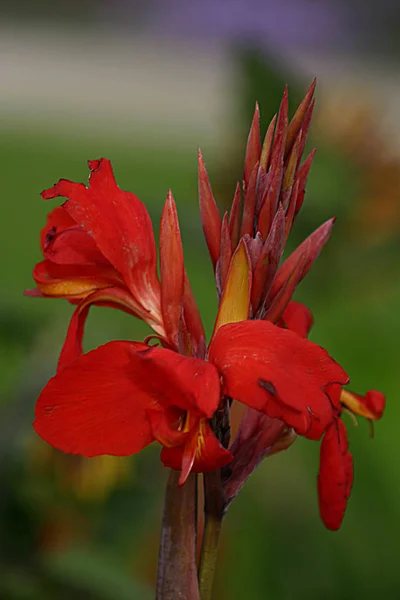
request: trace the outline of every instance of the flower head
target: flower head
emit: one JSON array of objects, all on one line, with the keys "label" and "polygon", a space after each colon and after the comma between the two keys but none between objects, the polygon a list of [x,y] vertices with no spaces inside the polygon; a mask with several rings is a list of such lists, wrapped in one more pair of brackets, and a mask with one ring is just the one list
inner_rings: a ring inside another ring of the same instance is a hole
[{"label": "flower head", "polygon": [[[38,295],[60,297],[77,304],[60,358],[58,372],[43,389],[36,406],[35,430],[42,438],[63,451],[90,457],[105,454],[124,456],[136,453],[155,440],[162,445],[161,459],[164,465],[180,471],[180,484],[185,482],[190,472],[224,469],[226,507],[262,458],[289,446],[298,435],[321,442],[321,471],[318,482],[322,518],[329,528],[336,529],[341,523],[352,482],[352,463],[345,428],[340,418],[344,406],[373,420],[383,413],[384,398],[375,391],[364,398],[342,390],[350,378],[323,348],[306,339],[313,320],[309,309],[291,300],[296,287],[307,273],[329,237],[334,220],[328,221],[313,233],[280,265],[285,243],[304,198],[305,186],[313,154],[300,163],[313,109],[314,83],[289,124],[287,91],[261,145],[257,106],[247,144],[242,187],[238,183],[229,216],[220,217],[201,153],[199,151],[199,191],[202,222],[215,273],[219,304],[210,344],[206,345],[202,323],[185,269],[177,211],[171,192],[167,195],[160,223],[160,278],[157,271],[155,243],[149,213],[136,196],[118,189],[108,160],[91,161],[89,187],[63,180],[42,195],[46,198],[66,196],[65,203],[51,212],[41,238],[44,260],[33,269]],[[82,350],[83,329],[90,305],[118,307],[149,323],[161,347],[130,341],[113,341],[83,355]],[[233,401],[246,405],[243,421],[231,445],[229,438],[229,409]]]}]

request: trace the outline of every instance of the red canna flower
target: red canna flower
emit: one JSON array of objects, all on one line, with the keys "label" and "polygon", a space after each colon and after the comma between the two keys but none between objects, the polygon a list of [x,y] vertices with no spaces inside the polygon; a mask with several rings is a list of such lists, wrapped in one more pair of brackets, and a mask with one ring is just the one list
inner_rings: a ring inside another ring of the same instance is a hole
[{"label": "red canna flower", "polygon": [[[302,203],[313,153],[300,164],[313,108],[314,83],[289,124],[286,89],[279,112],[272,121],[262,145],[259,132],[259,112],[256,108],[246,150],[243,187],[238,184],[230,212],[221,219],[202,158],[199,151],[199,185],[200,209],[205,235],[216,276],[219,307],[211,340],[207,348],[202,323],[186,273],[176,207],[170,191],[162,213],[160,232],[160,280],[157,273],[155,242],[150,219],[144,205],[133,195],[117,188],[108,160],[90,161],[91,175],[88,187],[63,180],[42,195],[47,199],[62,195],[68,200],[50,213],[41,241],[45,260],[33,269],[38,295],[63,297],[77,305],[60,358],[58,372],[43,389],[36,406],[35,430],[42,438],[63,451],[87,456],[135,454],[155,440],[162,444],[161,459],[164,465],[180,471],[180,484],[184,483],[190,473],[222,469],[226,507],[263,457],[287,448],[298,435],[322,441],[319,486],[322,519],[329,528],[339,528],[351,487],[352,471],[344,426],[340,418],[344,405],[372,419],[383,412],[383,397],[374,396],[364,400],[341,389],[349,381],[346,372],[322,348],[306,339],[313,320],[307,308],[290,300],[298,283],[303,279],[331,234],[334,219],[328,221],[313,233],[279,266],[288,235]],[[144,320],[152,327],[162,348],[131,341],[112,342],[82,355],[82,339],[85,320],[92,304],[116,307]],[[229,447],[229,409],[233,401],[247,405],[237,436]]]},{"label": "red canna flower", "polygon": [[[41,244],[44,260],[35,266],[32,273],[38,288],[26,291],[27,295],[65,298],[78,306],[74,312],[59,363],[59,368],[68,364],[82,353],[82,341],[84,326],[90,306],[97,305],[118,308],[144,320],[160,335],[169,340],[178,334],[169,329],[169,312],[176,310],[177,302],[173,295],[182,291],[172,289],[177,280],[165,276],[166,265],[161,263],[161,274],[165,280],[161,287],[157,273],[156,248],[151,220],[146,208],[134,194],[122,191],[116,184],[110,162],[105,159],[88,162],[91,170],[88,187],[62,179],[56,185],[42,193],[43,198],[48,199],[64,195],[68,200],[49,214],[47,223],[41,233]],[[169,192],[162,221],[161,244],[168,244],[170,240],[179,240],[178,250],[172,248],[162,254],[176,264],[174,274],[178,273],[180,263],[179,284],[183,289],[184,311],[190,311],[189,325],[193,343],[198,343],[204,334],[200,316],[196,311],[189,283],[183,269],[183,256],[180,245],[181,257],[177,256],[180,242],[179,225],[174,237],[169,230],[177,221],[176,210],[173,199]]]}]

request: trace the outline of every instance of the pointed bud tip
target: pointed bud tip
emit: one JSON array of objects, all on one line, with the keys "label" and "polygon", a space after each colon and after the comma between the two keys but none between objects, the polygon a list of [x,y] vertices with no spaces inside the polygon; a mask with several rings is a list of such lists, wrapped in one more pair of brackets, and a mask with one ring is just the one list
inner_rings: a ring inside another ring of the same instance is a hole
[{"label": "pointed bud tip", "polygon": [[289,104],[288,97],[288,87],[286,83],[284,90],[282,98],[279,112],[280,114],[284,113],[285,118],[287,118]]}]

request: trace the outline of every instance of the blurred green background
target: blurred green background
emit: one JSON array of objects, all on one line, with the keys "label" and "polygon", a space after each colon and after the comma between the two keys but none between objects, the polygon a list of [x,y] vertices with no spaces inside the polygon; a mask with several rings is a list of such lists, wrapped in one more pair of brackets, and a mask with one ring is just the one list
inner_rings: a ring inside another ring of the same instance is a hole
[{"label": "blurred green background", "polygon": [[[61,177],[86,182],[88,158],[110,157],[120,187],[135,192],[147,205],[157,229],[165,194],[170,186],[178,204],[187,268],[209,333],[217,307],[213,276],[201,230],[197,201],[196,148],[201,145],[221,209],[229,202],[241,172],[247,132],[256,99],[260,102],[264,128],[277,109],[285,82],[289,83],[292,112],[314,74],[320,78],[311,143],[319,148],[311,172],[305,203],[288,245],[293,247],[332,214],[338,217],[331,241],[295,295],[310,307],[316,319],[311,338],[329,350],[351,375],[352,389],[361,393],[376,387],[388,395],[388,408],[371,441],[367,422],[356,428],[346,419],[355,466],[355,483],[343,526],[338,533],[327,532],[319,520],[316,487],[319,445],[300,439],[287,451],[262,463],[230,509],[224,525],[215,595],[220,600],[352,598],[400,597],[398,568],[400,520],[399,445],[397,441],[399,383],[400,289],[399,266],[400,192],[400,116],[395,88],[385,88],[382,71],[394,76],[393,49],[364,75],[370,57],[350,47],[342,56],[315,40],[312,53],[299,42],[278,61],[280,46],[266,47],[257,36],[239,36],[211,44],[200,36],[195,43],[177,34],[162,37],[138,8],[139,19],[123,23],[126,5],[119,1],[116,22],[108,23],[112,11],[105,1],[88,27],[76,15],[58,14],[45,2],[33,21],[17,19],[14,13],[2,25],[4,92],[0,109],[1,218],[0,377],[0,598],[6,600],[61,600],[65,598],[104,600],[146,599],[153,597],[165,475],[155,446],[130,459],[106,458],[83,460],[53,451],[32,433],[31,424],[36,396],[54,370],[72,310],[66,301],[26,298],[22,290],[33,286],[31,270],[40,257],[39,232],[53,203],[45,203],[38,193]],[[116,311],[93,308],[87,326],[87,349],[111,339],[142,339],[148,331],[142,323]],[[83,13],[93,16],[94,4],[85,1]]]}]

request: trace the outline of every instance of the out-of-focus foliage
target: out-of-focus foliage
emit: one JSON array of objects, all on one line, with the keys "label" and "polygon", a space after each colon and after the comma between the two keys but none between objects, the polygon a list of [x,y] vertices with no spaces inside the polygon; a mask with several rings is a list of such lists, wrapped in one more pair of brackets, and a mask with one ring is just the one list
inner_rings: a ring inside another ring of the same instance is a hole
[{"label": "out-of-focus foliage", "polygon": [[[152,598],[165,476],[154,447],[136,457],[87,460],[62,455],[37,439],[30,428],[36,395],[53,371],[72,308],[64,301],[24,298],[21,291],[32,284],[30,270],[39,257],[38,235],[51,204],[42,201],[37,193],[61,177],[84,181],[87,177],[86,160],[104,155],[112,160],[120,187],[134,191],[147,205],[156,225],[168,187],[172,188],[178,205],[187,267],[209,333],[216,307],[213,279],[201,230],[197,205],[196,139],[191,153],[184,153],[177,142],[150,149],[135,138],[130,145],[109,140],[63,139],[50,132],[8,130],[3,133],[0,154],[2,199],[0,331],[1,416],[0,421],[0,598],[7,600],[52,600],[56,599],[115,600]],[[226,518],[215,597],[224,600],[274,598],[278,600],[343,599],[357,597],[400,596],[396,534],[400,526],[400,482],[397,471],[400,454],[396,433],[400,416],[398,379],[400,320],[398,313],[400,293],[398,229],[389,213],[391,236],[375,236],[375,217],[369,217],[370,236],[365,226],[366,216],[379,208],[388,178],[384,166],[376,172],[374,189],[371,185],[371,167],[339,132],[340,114],[326,112],[330,127],[319,127],[318,152],[312,169],[305,204],[294,232],[293,246],[332,214],[339,216],[332,239],[295,297],[308,305],[316,316],[312,339],[327,348],[351,375],[354,389],[361,392],[375,386],[388,394],[388,410],[372,441],[364,423],[357,429],[350,428],[350,441],[355,460],[356,477],[353,494],[341,532],[333,534],[325,530],[318,517],[316,486],[318,444],[298,440],[289,451],[264,462],[235,501]],[[241,54],[243,93],[238,97],[235,127],[240,135],[249,126],[255,99],[259,100],[264,120],[269,120],[278,103],[286,75],[268,67],[256,51]],[[148,329],[125,314],[94,308],[88,323],[88,349],[113,338],[143,339]],[[233,192],[236,178],[240,177],[246,137],[242,137],[226,159],[208,167],[221,206]],[[355,144],[358,149],[369,141],[368,127]],[[324,122],[324,106],[320,106],[320,123]],[[365,189],[374,191],[365,201]]]}]

